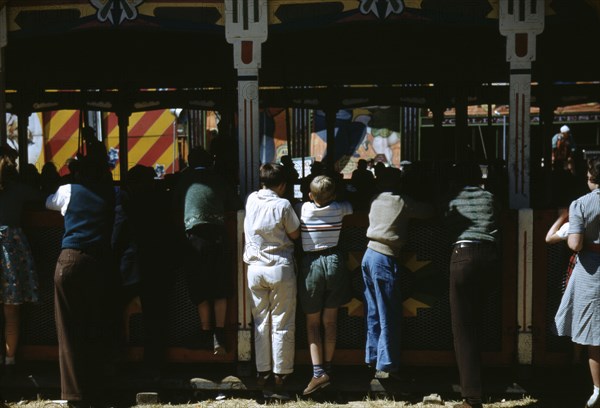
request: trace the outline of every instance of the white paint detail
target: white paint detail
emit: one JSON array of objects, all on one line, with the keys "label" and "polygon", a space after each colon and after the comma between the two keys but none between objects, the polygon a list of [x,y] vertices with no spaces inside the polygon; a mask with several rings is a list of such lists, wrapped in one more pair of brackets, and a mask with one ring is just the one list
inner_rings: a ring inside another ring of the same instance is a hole
[{"label": "white paint detail", "polygon": [[532,360],[532,318],[533,294],[533,209],[520,209],[518,215],[518,262],[517,267],[518,271],[517,280],[517,311],[518,337],[518,360],[520,364],[530,364]]},{"label": "white paint detail", "polygon": [[237,276],[238,298],[238,334],[237,339],[238,343],[237,347],[238,357],[238,361],[250,361],[252,356],[251,349],[252,345],[251,340],[251,336],[252,326],[250,325],[251,319],[251,310],[250,295],[248,287],[246,275],[247,267],[243,260],[244,242],[244,225],[245,211],[240,209],[237,213]]}]

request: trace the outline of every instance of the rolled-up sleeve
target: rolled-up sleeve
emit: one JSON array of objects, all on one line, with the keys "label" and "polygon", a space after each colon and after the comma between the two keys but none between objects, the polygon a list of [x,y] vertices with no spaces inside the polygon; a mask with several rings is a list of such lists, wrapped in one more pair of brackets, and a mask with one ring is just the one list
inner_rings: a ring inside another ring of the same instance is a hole
[{"label": "rolled-up sleeve", "polygon": [[47,209],[58,211],[64,216],[67,210],[70,201],[71,193],[71,184],[60,186],[56,192],[47,197],[45,205]]}]

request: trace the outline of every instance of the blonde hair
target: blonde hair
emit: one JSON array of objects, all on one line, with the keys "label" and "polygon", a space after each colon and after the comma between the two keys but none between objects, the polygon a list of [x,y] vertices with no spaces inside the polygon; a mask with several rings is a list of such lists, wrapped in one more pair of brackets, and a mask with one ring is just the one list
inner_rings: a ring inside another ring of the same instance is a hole
[{"label": "blonde hair", "polygon": [[324,204],[329,202],[335,199],[336,193],[335,195],[336,188],[334,180],[328,176],[320,175],[315,177],[310,184],[310,191],[313,200],[320,204]]}]

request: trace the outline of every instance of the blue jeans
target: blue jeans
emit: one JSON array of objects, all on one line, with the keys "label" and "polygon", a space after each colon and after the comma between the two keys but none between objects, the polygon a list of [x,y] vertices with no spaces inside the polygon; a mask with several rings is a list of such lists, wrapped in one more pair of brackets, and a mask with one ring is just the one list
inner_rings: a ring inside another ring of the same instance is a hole
[{"label": "blue jeans", "polygon": [[389,372],[398,371],[400,360],[400,328],[402,316],[402,306],[400,294],[399,263],[396,257],[385,255],[368,248],[363,256],[361,268],[365,285],[364,295],[366,304],[366,318],[367,334],[365,362],[379,370]]}]

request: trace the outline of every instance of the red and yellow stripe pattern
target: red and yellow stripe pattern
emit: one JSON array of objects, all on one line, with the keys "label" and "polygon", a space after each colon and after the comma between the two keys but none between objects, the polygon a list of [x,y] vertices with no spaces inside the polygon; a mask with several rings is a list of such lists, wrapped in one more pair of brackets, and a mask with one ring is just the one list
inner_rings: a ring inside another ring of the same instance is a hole
[{"label": "red and yellow stripe pattern", "polygon": [[[155,168],[160,165],[164,167],[165,174],[173,173],[178,170],[176,166],[177,162],[176,117],[170,110],[163,109],[151,111],[132,113],[129,119],[128,134],[128,169],[138,164]],[[107,148],[120,149],[119,140],[119,132],[117,115],[109,112],[105,117],[105,131],[107,135]],[[116,180],[120,179],[120,166],[118,162],[113,172],[113,178]]]},{"label": "red and yellow stripe pattern", "polygon": [[[164,167],[165,174],[172,173],[178,171],[176,129],[176,118],[168,109],[134,113],[129,117],[128,136],[128,169],[138,164],[155,168],[160,165]],[[44,153],[40,156],[42,160],[54,162],[62,176],[67,173],[66,160],[75,157],[78,151],[79,127],[79,110],[62,110],[43,113],[44,142]],[[104,116],[103,130],[107,138],[107,150],[113,149],[120,149],[119,140],[119,132],[117,114],[107,112]],[[120,167],[118,161],[112,175],[115,180],[120,180]]]},{"label": "red and yellow stripe pattern", "polygon": [[78,149],[79,123],[79,110],[61,110],[59,111],[43,112],[43,125],[44,143],[43,156],[45,161],[51,161],[55,164],[61,175],[69,173],[66,164],[67,160],[76,156]]}]

